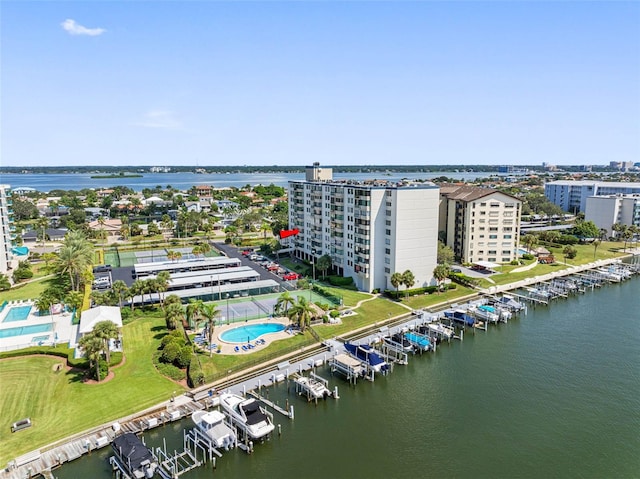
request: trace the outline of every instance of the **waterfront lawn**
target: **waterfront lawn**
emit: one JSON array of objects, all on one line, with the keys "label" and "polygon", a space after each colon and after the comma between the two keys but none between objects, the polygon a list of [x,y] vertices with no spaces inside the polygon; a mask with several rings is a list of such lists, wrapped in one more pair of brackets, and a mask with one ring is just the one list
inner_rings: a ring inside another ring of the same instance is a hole
[{"label": "waterfront lawn", "polygon": [[450,290],[440,293],[435,293],[422,295],[412,296],[402,300],[403,304],[407,305],[413,309],[417,309],[428,308],[441,303],[450,303],[458,300],[461,298],[478,293],[472,288],[466,287],[458,284],[455,289]]},{"label": "waterfront lawn", "polygon": [[320,283],[320,286],[328,292],[338,297],[341,297],[343,301],[343,306],[348,307],[355,307],[359,301],[370,299],[373,297],[371,294],[360,292],[353,290],[345,289],[334,287],[324,283]]},{"label": "waterfront lawn", "polygon": [[382,298],[376,298],[364,302],[353,311],[357,314],[341,317],[341,324],[325,324],[314,326],[314,330],[324,339],[332,338],[368,326],[384,321],[396,316],[409,313],[406,308],[392,301]]},{"label": "waterfront lawn", "polygon": [[258,349],[250,354],[238,354],[234,355],[228,354],[217,354],[215,352],[211,358],[207,352],[199,352],[198,354],[206,380],[206,382],[211,382],[222,378],[227,375],[259,365],[265,362],[295,351],[302,347],[312,345],[316,343],[315,339],[307,331],[303,334],[298,334],[287,339],[270,342],[268,346],[262,349]]},{"label": "waterfront lawn", "polygon": [[[174,391],[181,391],[181,386],[160,375],[152,364],[151,357],[165,331],[165,322],[160,313],[154,313],[123,326],[124,363],[113,369],[115,378],[99,384],[86,384],[82,382],[83,372],[73,371],[53,372],[53,365],[62,362],[60,358],[40,356],[22,357],[0,360],[0,374],[2,389],[0,396],[0,409],[2,413],[0,424],[0,466],[17,456],[92,427],[115,420],[167,400]],[[32,427],[14,434],[10,432],[11,423],[25,417],[30,417],[34,423]]]}]

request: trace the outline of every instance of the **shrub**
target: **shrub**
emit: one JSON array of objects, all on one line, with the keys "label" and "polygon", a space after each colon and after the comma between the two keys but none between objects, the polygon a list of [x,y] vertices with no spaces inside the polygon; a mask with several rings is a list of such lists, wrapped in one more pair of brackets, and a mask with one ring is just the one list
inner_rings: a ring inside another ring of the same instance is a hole
[{"label": "shrub", "polygon": [[176,359],[179,353],[181,348],[177,343],[173,342],[169,342],[163,349],[160,357],[160,361],[164,363],[173,363]]},{"label": "shrub", "polygon": [[179,368],[172,364],[158,363],[156,366],[159,372],[163,375],[168,377],[173,380],[178,381],[185,379],[186,375],[185,371]]},{"label": "shrub", "polygon": [[99,365],[98,369],[100,377],[98,378],[95,377],[96,372],[95,368],[91,368],[90,371],[90,377],[91,377],[100,381],[104,379],[108,375],[109,369],[109,367],[105,359],[100,358],[98,363]]},{"label": "shrub", "polygon": [[189,346],[183,346],[179,351],[177,356],[175,359],[175,365],[180,368],[186,368],[189,366],[193,352],[192,348]]},{"label": "shrub", "polygon": [[117,365],[121,363],[123,358],[123,353],[118,351],[111,353],[110,358],[109,366],[112,367]]},{"label": "shrub", "polygon": [[205,378],[203,371],[199,362],[192,352],[192,357],[187,371],[187,375],[188,385],[191,387],[195,387],[199,385],[204,384]]},{"label": "shrub", "polygon": [[333,310],[329,313],[331,317],[332,318],[336,318],[340,316],[340,312],[337,310]]},{"label": "shrub", "polygon": [[526,253],[522,255],[522,259],[529,260],[533,260],[535,256],[529,253]]},{"label": "shrub", "polygon": [[515,259],[510,262],[510,265],[514,265],[515,266],[520,264],[520,261],[516,259]]},{"label": "shrub", "polygon": [[327,277],[328,281],[332,286],[345,287],[354,286],[353,279],[354,278],[349,277],[345,277],[333,275]]}]

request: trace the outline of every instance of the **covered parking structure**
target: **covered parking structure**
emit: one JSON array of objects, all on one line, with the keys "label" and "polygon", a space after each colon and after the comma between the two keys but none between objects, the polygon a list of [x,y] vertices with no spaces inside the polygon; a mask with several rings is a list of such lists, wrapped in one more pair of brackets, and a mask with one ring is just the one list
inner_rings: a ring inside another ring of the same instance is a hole
[{"label": "covered parking structure", "polygon": [[150,276],[154,276],[163,271],[166,271],[173,275],[175,273],[192,272],[213,270],[223,268],[238,267],[242,264],[238,258],[216,257],[214,258],[209,258],[190,260],[141,263],[135,264],[133,272],[135,278],[143,279]]}]

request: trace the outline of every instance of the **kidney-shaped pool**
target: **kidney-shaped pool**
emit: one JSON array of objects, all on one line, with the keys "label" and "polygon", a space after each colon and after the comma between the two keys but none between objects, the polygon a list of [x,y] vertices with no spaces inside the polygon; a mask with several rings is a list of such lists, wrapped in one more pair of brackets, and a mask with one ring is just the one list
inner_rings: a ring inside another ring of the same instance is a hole
[{"label": "kidney-shaped pool", "polygon": [[220,334],[220,340],[231,343],[244,343],[252,341],[263,335],[280,332],[285,329],[285,325],[278,323],[263,323],[259,324],[247,325],[228,330]]}]

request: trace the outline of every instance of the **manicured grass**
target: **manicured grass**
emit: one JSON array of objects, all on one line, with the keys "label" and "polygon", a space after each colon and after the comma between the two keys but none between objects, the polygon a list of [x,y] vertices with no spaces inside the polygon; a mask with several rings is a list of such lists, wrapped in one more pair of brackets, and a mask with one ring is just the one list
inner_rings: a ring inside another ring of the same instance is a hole
[{"label": "manicured grass", "polygon": [[52,278],[36,280],[29,283],[16,286],[6,291],[1,292],[2,301],[6,300],[8,301],[17,300],[36,299],[49,285]]},{"label": "manicured grass", "polygon": [[321,287],[337,297],[342,297],[343,301],[343,305],[347,307],[354,307],[359,301],[369,299],[373,296],[370,294],[364,293],[352,290],[338,288],[330,286],[324,283],[320,283]]},{"label": "manicured grass", "polygon": [[207,352],[198,354],[207,382],[222,377],[230,371],[234,373],[244,369],[256,366],[266,361],[291,352],[301,347],[315,344],[315,339],[306,331],[305,334],[299,334],[287,339],[275,341],[271,342],[266,348],[258,350],[250,354],[226,355],[214,353],[210,358]]},{"label": "manicured grass", "polygon": [[456,289],[446,291],[441,293],[436,293],[417,296],[412,296],[406,299],[403,299],[402,302],[413,309],[427,308],[440,303],[452,302],[462,297],[472,294],[476,292],[474,289],[456,284]]},{"label": "manicured grass", "polygon": [[[179,385],[161,376],[151,363],[151,357],[165,331],[164,320],[158,313],[153,316],[140,319],[123,326],[123,343],[125,350],[125,363],[114,369],[115,376],[112,380],[99,384],[82,384],[82,372],[53,372],[53,365],[62,362],[60,358],[37,356],[13,358],[0,361],[0,375],[2,386],[0,397],[0,408],[2,415],[0,422],[0,465],[15,457],[78,432],[122,417],[151,406],[169,398],[173,392],[182,390]],[[30,416],[34,425],[30,428],[14,434],[10,432],[11,422]]]},{"label": "manicured grass", "polygon": [[319,325],[314,327],[319,336],[325,339],[342,335],[350,331],[354,330],[383,321],[398,315],[409,313],[407,309],[392,301],[381,298],[377,298],[362,303],[360,307],[353,309],[357,314],[340,318],[343,323],[334,325],[326,324]]}]

